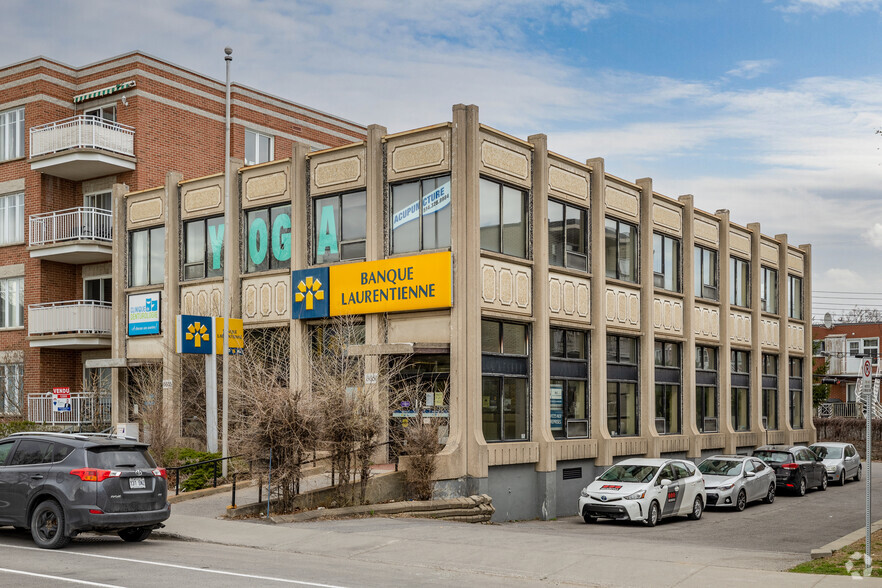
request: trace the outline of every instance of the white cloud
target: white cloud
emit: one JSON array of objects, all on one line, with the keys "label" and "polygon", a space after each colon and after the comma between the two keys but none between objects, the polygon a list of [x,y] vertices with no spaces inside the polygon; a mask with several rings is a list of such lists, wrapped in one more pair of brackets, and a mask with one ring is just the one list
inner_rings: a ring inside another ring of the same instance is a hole
[{"label": "white cloud", "polygon": [[825,13],[835,11],[842,11],[850,13],[856,13],[867,10],[879,10],[882,5],[882,1],[878,0],[789,0],[785,5],[779,8],[784,12],[793,13],[811,12],[820,13]]},{"label": "white cloud", "polygon": [[874,223],[870,229],[864,232],[864,236],[867,241],[874,247],[878,248],[882,248],[882,223]]},{"label": "white cloud", "polygon": [[768,72],[777,62],[773,59],[766,59],[762,60],[747,60],[738,62],[737,67],[725,73],[729,76],[748,79],[752,79]]}]

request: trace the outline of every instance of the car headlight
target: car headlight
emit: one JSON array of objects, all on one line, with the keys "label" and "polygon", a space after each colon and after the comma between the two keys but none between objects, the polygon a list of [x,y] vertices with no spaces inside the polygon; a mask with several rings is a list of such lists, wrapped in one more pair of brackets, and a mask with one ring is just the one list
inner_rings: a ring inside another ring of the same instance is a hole
[{"label": "car headlight", "polygon": [[644,491],[639,491],[625,497],[626,500],[639,500],[644,498],[645,496],[646,490],[642,490]]},{"label": "car headlight", "polygon": [[722,485],[718,487],[719,490],[723,490],[723,491],[732,489],[733,488],[735,484],[734,483],[730,483],[728,484]]},{"label": "car headlight", "polygon": [[581,490],[581,496],[584,497],[588,497],[588,494],[587,487]]},{"label": "car headlight", "polygon": [[835,472],[836,470],[836,466],[834,465],[832,466],[826,466],[826,471],[829,472]]}]

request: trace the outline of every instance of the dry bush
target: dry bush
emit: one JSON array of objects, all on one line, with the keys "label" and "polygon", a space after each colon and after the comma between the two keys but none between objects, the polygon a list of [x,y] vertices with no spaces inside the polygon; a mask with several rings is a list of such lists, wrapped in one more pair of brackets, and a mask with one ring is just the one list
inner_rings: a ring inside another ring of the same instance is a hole
[{"label": "dry bush", "polygon": [[[846,442],[853,444],[863,458],[866,453],[866,418],[835,417],[825,418],[815,417],[813,421],[818,435],[818,441]],[[872,426],[872,452],[871,457],[876,456],[882,457],[882,419],[873,419]]]},{"label": "dry bush", "polygon": [[418,500],[430,500],[433,495],[434,485],[437,478],[437,456],[442,447],[439,441],[440,426],[447,421],[434,416],[425,416],[427,411],[432,411],[425,401],[427,393],[441,392],[446,398],[448,385],[446,381],[440,386],[435,383],[421,384],[415,379],[399,379],[391,389],[392,409],[404,406],[414,415],[402,420],[402,428],[391,428],[392,441],[401,447],[402,452],[407,456],[405,473],[408,496]]},{"label": "dry bush", "polygon": [[140,427],[140,434],[143,440],[151,445],[151,453],[160,464],[164,466],[163,457],[174,444],[177,437],[176,424],[166,414],[166,405],[163,401],[163,368],[162,363],[152,363],[140,366],[128,367],[127,392],[132,413],[129,420],[138,422]]}]

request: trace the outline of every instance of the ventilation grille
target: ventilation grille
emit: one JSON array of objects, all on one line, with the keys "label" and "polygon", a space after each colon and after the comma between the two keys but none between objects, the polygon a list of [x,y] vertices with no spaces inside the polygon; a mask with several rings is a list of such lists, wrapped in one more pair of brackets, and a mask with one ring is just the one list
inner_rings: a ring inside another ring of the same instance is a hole
[{"label": "ventilation grille", "polygon": [[562,471],[563,476],[563,480],[580,479],[582,478],[582,470],[581,466],[576,468],[564,468]]}]

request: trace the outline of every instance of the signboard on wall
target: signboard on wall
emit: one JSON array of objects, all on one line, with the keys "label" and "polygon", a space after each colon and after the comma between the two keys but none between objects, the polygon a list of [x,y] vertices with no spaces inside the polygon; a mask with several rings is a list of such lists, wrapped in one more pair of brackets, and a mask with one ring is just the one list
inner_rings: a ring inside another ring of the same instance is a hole
[{"label": "signboard on wall", "polygon": [[134,336],[156,334],[160,334],[160,310],[161,292],[154,292],[145,294],[132,294],[128,296],[128,336]]},{"label": "signboard on wall", "polygon": [[551,384],[550,389],[550,414],[551,430],[556,431],[563,431],[563,388],[562,384]]},{"label": "signboard on wall", "polygon": [[445,308],[452,306],[452,259],[450,251],[366,262],[336,265],[331,267],[292,271],[293,300],[292,305],[292,319],[323,318],[329,316],[354,315]]},{"label": "signboard on wall", "polygon": [[[229,355],[240,355],[244,346],[244,332],[243,319],[229,319],[230,326],[228,338],[228,343]],[[218,356],[223,354],[224,334],[224,327],[225,319],[222,317],[215,317],[215,331],[216,337],[215,352]]]},{"label": "signboard on wall", "polygon": [[53,395],[52,404],[54,412],[71,412],[71,395],[69,387],[55,387],[53,390]]},{"label": "signboard on wall", "polygon": [[214,317],[194,315],[179,315],[177,319],[176,348],[177,353],[210,355],[215,352],[214,337]]}]

